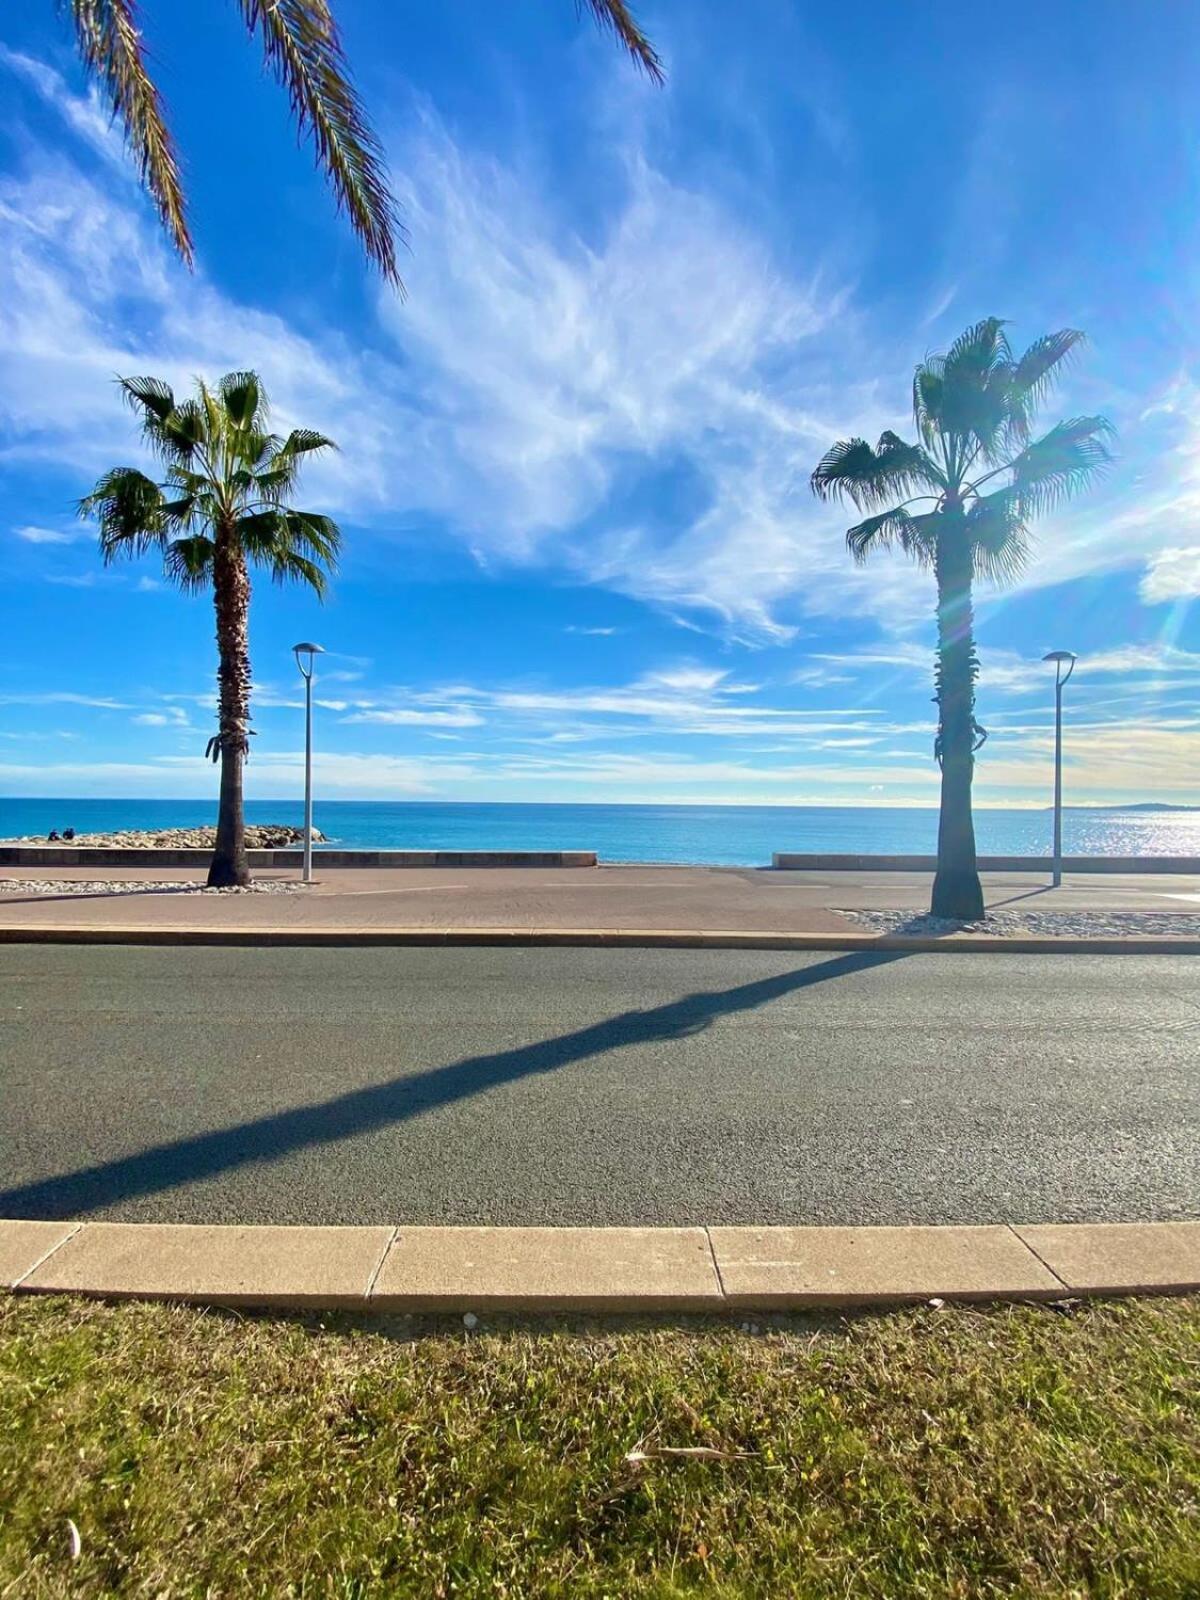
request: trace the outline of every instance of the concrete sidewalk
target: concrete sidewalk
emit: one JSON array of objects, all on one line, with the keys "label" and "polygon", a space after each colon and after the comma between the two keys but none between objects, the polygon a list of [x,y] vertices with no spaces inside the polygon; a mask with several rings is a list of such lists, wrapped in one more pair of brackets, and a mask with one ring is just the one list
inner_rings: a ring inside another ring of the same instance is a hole
[{"label": "concrete sidewalk", "polygon": [[[181,869],[123,868],[120,881],[139,883],[143,893],[69,893],[67,884],[103,880],[102,868],[7,868],[0,871],[0,929],[10,939],[24,930],[119,928],[136,932],[179,928],[247,933],[285,930],[370,935],[396,930],[558,930],[761,933],[838,936],[864,933],[842,910],[911,909],[915,915],[928,909],[928,874],[877,871],[815,872],[676,866],[602,866],[586,871],[568,868],[418,869],[322,868],[317,860],[317,883],[289,894],[203,895],[172,890],[169,885],[202,882],[202,874]],[[1045,874],[1005,872],[984,875],[988,908],[1200,915],[1200,876],[1070,874],[1059,889],[1049,889]],[[65,885],[62,894],[25,892],[14,885],[31,878]],[[291,869],[258,872],[256,882],[270,886],[297,882]]]}]

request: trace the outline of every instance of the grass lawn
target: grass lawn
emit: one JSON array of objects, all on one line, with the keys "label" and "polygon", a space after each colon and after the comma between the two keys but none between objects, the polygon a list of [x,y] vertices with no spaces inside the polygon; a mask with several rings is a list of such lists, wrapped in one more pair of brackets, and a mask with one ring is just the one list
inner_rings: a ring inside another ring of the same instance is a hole
[{"label": "grass lawn", "polygon": [[[0,1596],[571,1596],[970,1597],[990,1595],[1188,1597],[1200,1596],[1200,1299],[1143,1300],[1075,1308],[920,1309],[851,1318],[780,1319],[751,1334],[725,1322],[516,1324],[465,1330],[445,1321],[247,1316],[162,1305],[121,1305],[0,1297]],[[722,1453],[696,1457],[662,1452],[699,1445]]]}]

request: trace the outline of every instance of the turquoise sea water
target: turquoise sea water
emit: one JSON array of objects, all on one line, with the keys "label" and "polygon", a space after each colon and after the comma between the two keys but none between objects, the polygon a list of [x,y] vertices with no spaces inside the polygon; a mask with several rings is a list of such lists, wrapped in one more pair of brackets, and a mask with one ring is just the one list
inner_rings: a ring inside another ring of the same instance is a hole
[{"label": "turquoise sea water", "polygon": [[[854,853],[932,853],[936,846],[936,811],[912,808],[565,805],[327,801],[314,804],[314,821],[332,843],[348,848],[477,849],[592,849],[608,861],[652,861],[753,866],[768,865],[774,851]],[[73,828],[79,833],[213,824],[215,801],[87,799],[0,799],[0,839]],[[1068,854],[1116,855],[1153,854],[1200,856],[1200,812],[1119,812],[1088,809],[1064,813],[1064,849]],[[981,809],[976,814],[978,847],[986,854],[1050,854],[1052,821],[1048,811]],[[303,809],[299,801],[247,802],[247,821],[301,824]]]}]

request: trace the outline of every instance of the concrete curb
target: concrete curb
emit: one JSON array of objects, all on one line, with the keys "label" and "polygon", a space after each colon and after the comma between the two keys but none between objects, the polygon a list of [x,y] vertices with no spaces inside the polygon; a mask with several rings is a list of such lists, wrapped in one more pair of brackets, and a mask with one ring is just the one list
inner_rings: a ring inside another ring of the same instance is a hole
[{"label": "concrete curb", "polygon": [[673,1228],[303,1227],[0,1221],[0,1283],[17,1293],[68,1293],[108,1299],[158,1299],[202,1304],[428,1312],[708,1312],[899,1304],[930,1300],[993,1301],[1193,1291],[1200,1288],[1200,1222],[919,1227],[684,1227]]},{"label": "concrete curb", "polygon": [[1200,954],[1200,936],[1007,936],[952,934],[940,937],[841,933],[827,934],[737,930],[618,930],[535,928],[373,928],[351,929],[283,927],[243,928],[109,926],[20,924],[0,927],[0,944],[33,944],[273,947],[547,947],[730,949],[827,952],[966,953],[1144,955],[1167,954]]}]

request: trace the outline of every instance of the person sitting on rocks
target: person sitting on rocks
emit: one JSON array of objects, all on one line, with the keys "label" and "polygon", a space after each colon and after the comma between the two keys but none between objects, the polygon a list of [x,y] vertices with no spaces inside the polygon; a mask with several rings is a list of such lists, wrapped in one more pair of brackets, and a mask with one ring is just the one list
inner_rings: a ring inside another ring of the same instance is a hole
[{"label": "person sitting on rocks", "polygon": [[60,842],[60,836],[57,830],[51,830],[48,836],[48,842]]},{"label": "person sitting on rocks", "polygon": [[62,837],[63,841],[73,841],[76,836],[76,831],[73,827],[69,827],[63,830]]}]

